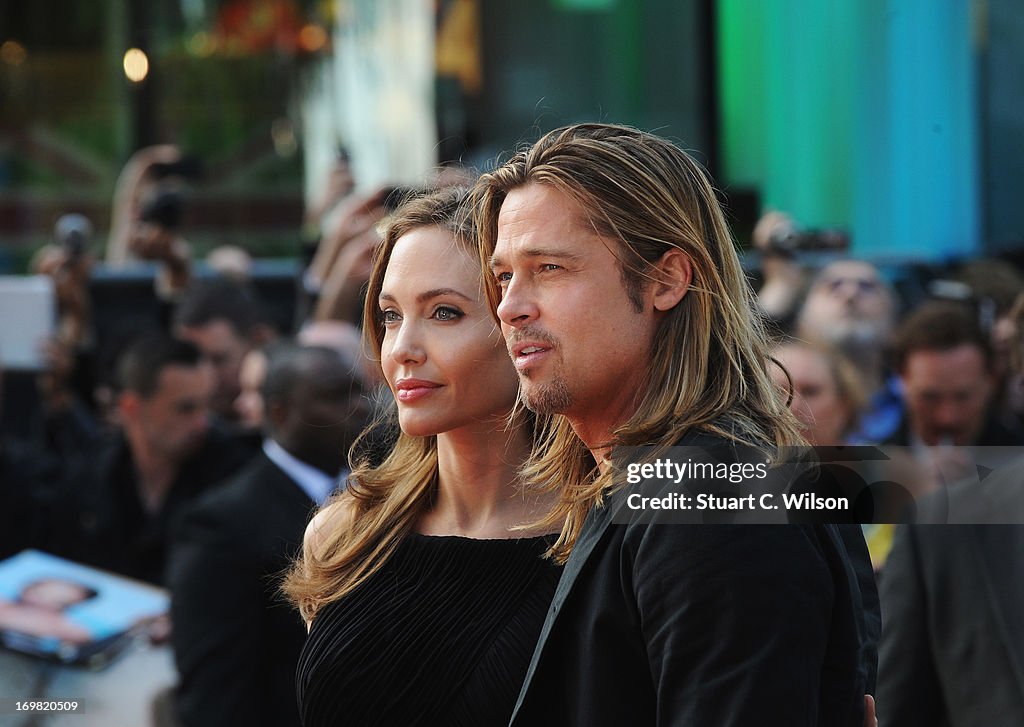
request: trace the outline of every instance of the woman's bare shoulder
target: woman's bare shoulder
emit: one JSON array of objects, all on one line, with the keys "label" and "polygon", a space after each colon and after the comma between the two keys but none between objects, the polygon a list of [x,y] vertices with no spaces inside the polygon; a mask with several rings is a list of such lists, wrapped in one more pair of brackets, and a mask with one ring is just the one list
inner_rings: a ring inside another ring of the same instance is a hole
[{"label": "woman's bare shoulder", "polygon": [[[305,530],[303,551],[302,566],[308,573],[313,562],[321,562],[328,556],[325,552],[336,539],[338,533],[351,527],[356,513],[356,499],[347,493],[341,493],[323,506],[310,521]],[[311,628],[312,620],[304,616],[303,618],[308,632]]]},{"label": "woman's bare shoulder", "polygon": [[304,536],[306,552],[317,552],[329,541],[332,534],[350,528],[355,518],[357,502],[350,494],[343,492],[320,509],[307,525]]}]

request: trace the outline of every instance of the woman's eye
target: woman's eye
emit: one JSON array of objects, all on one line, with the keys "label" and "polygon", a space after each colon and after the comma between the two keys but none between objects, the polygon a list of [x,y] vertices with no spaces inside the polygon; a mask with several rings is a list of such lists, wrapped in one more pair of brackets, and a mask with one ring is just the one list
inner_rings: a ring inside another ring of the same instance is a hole
[{"label": "woman's eye", "polygon": [[382,310],[379,315],[381,322],[385,325],[398,322],[400,318],[399,314],[393,310],[389,309],[387,310]]},{"label": "woman's eye", "polygon": [[494,274],[495,279],[498,284],[501,285],[507,284],[512,278],[512,274],[508,272],[502,272]]},{"label": "woman's eye", "polygon": [[541,269],[545,271],[557,270],[561,268],[561,266],[554,264],[541,264]]},{"label": "woman's eye", "polygon": [[459,319],[463,314],[454,308],[442,306],[435,310],[433,317],[440,321],[449,321]]}]

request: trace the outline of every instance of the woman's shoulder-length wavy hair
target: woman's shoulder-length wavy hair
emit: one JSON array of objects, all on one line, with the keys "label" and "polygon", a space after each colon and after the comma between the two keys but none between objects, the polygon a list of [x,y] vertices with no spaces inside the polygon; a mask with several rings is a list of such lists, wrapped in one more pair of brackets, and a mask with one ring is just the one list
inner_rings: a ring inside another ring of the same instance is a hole
[{"label": "woman's shoulder-length wavy hair", "polygon": [[[284,579],[283,590],[308,622],[324,606],[343,597],[364,582],[381,567],[434,501],[437,485],[437,437],[410,437],[400,431],[393,399],[388,396],[374,421],[349,450],[353,468],[345,492],[332,498],[318,514],[318,522],[325,523],[314,538],[306,538],[301,555]],[[463,211],[467,189],[453,187],[408,200],[391,216],[374,256],[363,313],[363,332],[368,350],[376,354],[379,367],[385,328],[376,308],[389,262],[398,240],[417,228],[436,227],[449,231],[453,237],[453,249],[476,255],[475,235]]]},{"label": "woman's shoulder-length wavy hair", "polygon": [[[770,450],[803,444],[796,421],[771,383],[767,335],[715,191],[707,174],[693,158],[666,139],[628,127],[597,123],[575,125],[555,130],[478,180],[473,192],[474,217],[489,301],[495,310],[502,294],[488,267],[497,240],[498,218],[503,201],[512,190],[528,184],[549,185],[578,203],[592,228],[606,240],[619,261],[624,289],[639,312],[642,289],[657,276],[656,264],[670,248],[683,251],[691,261],[693,278],[687,294],[658,324],[649,357],[650,362],[636,396],[636,412],[613,432],[612,445],[671,446],[687,432],[700,431]],[[560,502],[548,523],[564,526],[552,553],[561,562],[567,558],[587,514],[613,486],[610,475],[599,475],[591,456],[563,417],[555,416],[539,444],[541,455],[531,461],[523,474],[538,487],[560,492]]]}]

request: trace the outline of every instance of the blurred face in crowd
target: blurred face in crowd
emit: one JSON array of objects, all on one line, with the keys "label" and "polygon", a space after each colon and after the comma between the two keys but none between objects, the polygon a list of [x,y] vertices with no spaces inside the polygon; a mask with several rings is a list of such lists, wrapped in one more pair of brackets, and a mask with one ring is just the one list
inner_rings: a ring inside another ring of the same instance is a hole
[{"label": "blurred face in crowd", "polygon": [[254,350],[245,355],[240,368],[239,383],[240,392],[234,403],[234,407],[237,414],[239,423],[248,429],[258,430],[262,427],[264,418],[264,403],[260,388],[263,383],[266,372],[267,362],[266,355],[260,350]]},{"label": "blurred face in crowd", "polygon": [[497,310],[527,406],[536,411],[563,414],[596,429],[606,429],[629,413],[634,392],[640,389],[640,378],[648,363],[655,322],[654,312],[647,304],[641,313],[627,295],[619,261],[611,250],[620,243],[598,235],[586,222],[586,216],[580,205],[565,193],[549,186],[532,183],[512,190],[504,200],[498,217],[497,236],[491,268],[503,295]]},{"label": "blurred face in crowd", "polygon": [[971,445],[975,443],[984,425],[988,404],[993,388],[993,379],[981,350],[975,345],[963,344],[948,350],[917,350],[907,355],[900,375],[911,429],[914,435],[930,446],[942,444]]},{"label": "blurred face in crowd", "polygon": [[236,414],[234,403],[240,392],[240,373],[242,362],[251,347],[247,338],[237,332],[229,322],[223,319],[215,319],[204,325],[198,326],[180,326],[177,332],[180,337],[195,344],[200,350],[205,358],[212,366],[215,377],[215,385],[211,406],[214,412],[226,420],[235,420]]},{"label": "blurred face in crowd", "polygon": [[510,411],[517,397],[517,380],[499,331],[483,295],[478,261],[459,246],[451,233],[437,226],[415,228],[397,239],[387,266],[378,302],[384,330],[381,352],[381,365],[388,384],[396,398],[401,428],[407,435],[424,436],[481,426],[491,429]]},{"label": "blurred face in crowd", "polygon": [[890,292],[881,279],[876,268],[868,263],[847,260],[833,263],[824,269],[814,283],[800,312],[799,321],[801,335],[808,338],[816,338],[847,349],[861,345],[880,346],[891,330],[894,311],[894,304]]},{"label": "blurred face in crowd", "polygon": [[283,447],[299,459],[332,476],[340,472],[346,461],[348,450],[355,438],[367,423],[367,410],[358,393],[352,393],[350,378],[325,371],[323,376],[305,382],[291,391],[287,405],[283,407],[273,407],[271,415],[278,418],[274,436]]},{"label": "blurred face in crowd", "polygon": [[127,391],[122,394],[120,406],[122,418],[131,438],[134,432],[154,454],[179,462],[197,451],[204,441],[209,425],[209,407],[214,385],[214,376],[211,367],[205,362],[196,367],[169,365],[161,370],[156,391],[150,397],[144,397],[135,392]]},{"label": "blurred face in crowd", "polygon": [[[843,400],[838,382],[824,352],[797,344],[789,344],[777,348],[773,355],[786,369],[792,379],[792,396],[790,408],[802,425],[802,433],[812,446],[832,446],[842,444],[853,414],[848,403]],[[788,395],[791,387],[782,369],[773,366],[773,378],[778,386]]]}]

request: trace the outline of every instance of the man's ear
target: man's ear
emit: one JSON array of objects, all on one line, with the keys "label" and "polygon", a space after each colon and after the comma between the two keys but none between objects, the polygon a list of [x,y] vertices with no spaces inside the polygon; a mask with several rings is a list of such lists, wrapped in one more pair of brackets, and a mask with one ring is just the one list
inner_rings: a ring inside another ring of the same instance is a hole
[{"label": "man's ear", "polygon": [[122,391],[117,398],[117,411],[121,421],[128,421],[138,416],[139,411],[141,404],[141,398],[135,391]]},{"label": "man's ear", "polygon": [[279,401],[278,402],[270,403],[265,402],[265,407],[264,411],[267,422],[275,432],[280,430],[288,423],[290,412],[289,406]]},{"label": "man's ear", "polygon": [[668,311],[678,304],[688,291],[692,280],[692,267],[690,259],[684,252],[676,248],[671,248],[661,256],[656,264],[657,278],[653,284],[652,299],[655,310],[662,311]]}]

